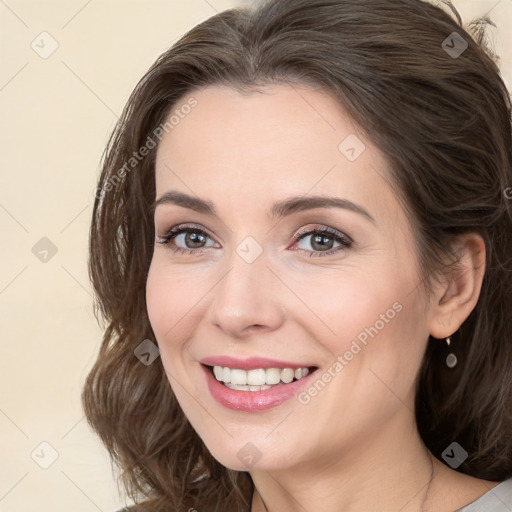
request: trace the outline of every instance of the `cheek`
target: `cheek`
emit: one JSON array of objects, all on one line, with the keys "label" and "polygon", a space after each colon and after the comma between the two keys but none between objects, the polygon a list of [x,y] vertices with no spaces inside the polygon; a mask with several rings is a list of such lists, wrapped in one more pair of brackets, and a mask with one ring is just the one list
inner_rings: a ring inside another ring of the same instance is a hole
[{"label": "cheek", "polygon": [[[297,280],[295,289],[298,295],[306,298],[310,310],[301,322],[311,333],[316,331],[318,338],[331,355],[333,361],[340,357],[346,379],[367,381],[375,378],[374,374],[365,375],[371,370],[391,384],[400,388],[408,387],[414,379],[420,364],[428,334],[426,323],[419,320],[424,317],[424,304],[420,292],[411,293],[415,281],[412,273],[406,277],[387,265],[386,271],[373,272],[359,272],[355,269],[339,274],[336,279],[326,278],[316,279],[314,287],[308,279],[301,284]],[[318,328],[312,329],[314,323]]]},{"label": "cheek", "polygon": [[201,312],[201,297],[205,295],[204,285],[199,278],[190,276],[185,277],[185,272],[173,269],[164,263],[158,257],[153,260],[149,270],[146,286],[146,302],[149,319],[154,333],[160,346],[165,349],[170,346],[178,344],[187,326]]},{"label": "cheek", "polygon": [[160,352],[161,360],[171,387],[184,411],[187,416],[194,413],[187,401],[193,393],[194,385],[189,379],[189,375],[186,368],[190,361],[187,352],[188,344],[195,325],[199,321],[198,317],[204,314],[201,310],[200,296],[205,294],[198,287],[201,283],[192,283],[183,276],[184,272],[177,272],[157,259],[151,263],[146,285],[146,301],[149,320]]},{"label": "cheek", "polygon": [[168,287],[166,278],[159,270],[158,266],[152,262],[150,267],[146,284],[146,300],[148,315],[153,331],[158,340],[172,324],[172,319],[169,317],[174,315],[176,311],[174,305],[176,302],[175,294],[176,290],[170,291],[174,289]]},{"label": "cheek", "polygon": [[347,382],[353,385],[357,398],[353,401],[368,404],[367,414],[370,410],[379,411],[383,414],[392,411],[402,403],[408,403],[413,407],[414,389],[417,375],[420,367],[428,336],[428,332],[420,320],[422,312],[422,303],[417,296],[402,293],[389,294],[374,298],[367,308],[352,310],[354,322],[348,330],[348,336],[343,338],[343,358],[347,365],[344,369],[344,383],[348,386]]},{"label": "cheek", "polygon": [[373,334],[384,332],[388,327],[400,314],[402,298],[401,286],[395,280],[383,277],[374,277],[368,269],[345,268],[329,274],[312,276],[303,280],[295,279],[292,286],[297,296],[302,298],[309,309],[301,316],[308,325],[310,332],[314,323],[318,333],[329,346],[330,351],[338,354],[346,349],[346,340],[359,339],[362,343]]}]

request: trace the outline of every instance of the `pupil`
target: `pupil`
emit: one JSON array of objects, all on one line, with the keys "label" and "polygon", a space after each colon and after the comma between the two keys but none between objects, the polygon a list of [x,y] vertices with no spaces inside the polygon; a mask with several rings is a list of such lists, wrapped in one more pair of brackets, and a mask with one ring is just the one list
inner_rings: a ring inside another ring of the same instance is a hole
[{"label": "pupil", "polygon": [[325,250],[332,248],[333,242],[334,241],[331,237],[327,236],[319,235],[317,235],[313,237],[312,242],[312,246],[314,249]]},{"label": "pupil", "polygon": [[190,232],[186,234],[185,240],[186,246],[190,248],[194,248],[201,247],[205,242],[205,238],[203,234],[197,233],[192,232],[191,234]]}]

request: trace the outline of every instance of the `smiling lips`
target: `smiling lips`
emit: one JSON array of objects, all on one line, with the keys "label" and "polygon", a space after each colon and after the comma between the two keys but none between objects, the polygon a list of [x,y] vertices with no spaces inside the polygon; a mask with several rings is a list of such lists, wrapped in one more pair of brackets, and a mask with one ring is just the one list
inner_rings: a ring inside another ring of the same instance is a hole
[{"label": "smiling lips", "polygon": [[236,411],[253,412],[261,412],[274,407],[294,396],[309,382],[311,375],[318,367],[262,358],[238,359],[227,356],[205,358],[200,361],[206,379],[206,383],[212,397],[223,406]]},{"label": "smiling lips", "polygon": [[254,369],[248,371],[241,369],[232,369],[228,367],[214,366],[213,371],[215,378],[229,388],[241,391],[252,391],[252,392],[265,390],[282,383],[287,384],[291,383],[294,379],[299,380],[308,375],[309,371],[308,367],[294,369],[292,368],[270,368],[266,369],[262,368]]}]

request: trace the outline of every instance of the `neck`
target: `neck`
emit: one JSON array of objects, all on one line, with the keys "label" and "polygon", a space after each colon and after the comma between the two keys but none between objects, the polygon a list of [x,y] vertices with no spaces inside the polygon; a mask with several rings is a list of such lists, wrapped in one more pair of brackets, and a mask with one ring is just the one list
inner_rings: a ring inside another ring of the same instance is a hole
[{"label": "neck", "polygon": [[[420,439],[413,418],[405,422],[403,417],[379,429],[369,444],[367,437],[351,444],[350,448],[337,453],[321,454],[295,467],[279,470],[250,472],[255,486],[252,508],[252,512],[288,512],[318,510],[319,502],[323,512],[360,512],[377,509],[382,512],[428,512],[427,499],[434,471],[432,457]],[[397,423],[401,424],[403,428],[397,428]]]}]

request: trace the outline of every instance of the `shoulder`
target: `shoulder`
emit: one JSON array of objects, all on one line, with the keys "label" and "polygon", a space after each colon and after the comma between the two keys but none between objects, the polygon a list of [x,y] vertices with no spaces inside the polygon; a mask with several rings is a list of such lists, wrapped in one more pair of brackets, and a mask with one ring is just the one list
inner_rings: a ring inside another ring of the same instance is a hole
[{"label": "shoulder", "polygon": [[475,501],[457,511],[458,512],[510,512],[512,509],[512,478],[509,478],[494,487],[485,494]]}]

